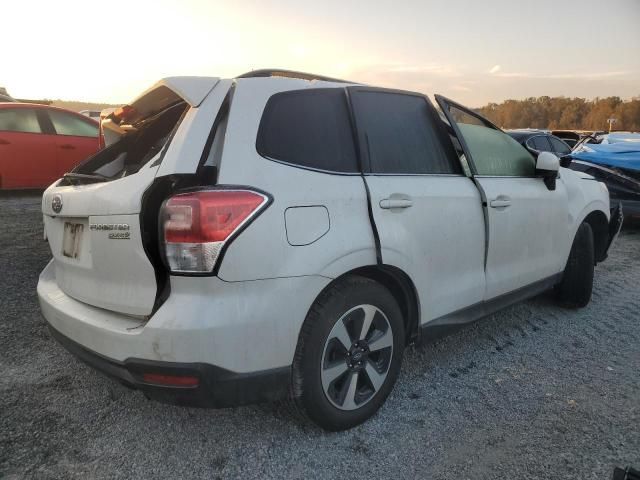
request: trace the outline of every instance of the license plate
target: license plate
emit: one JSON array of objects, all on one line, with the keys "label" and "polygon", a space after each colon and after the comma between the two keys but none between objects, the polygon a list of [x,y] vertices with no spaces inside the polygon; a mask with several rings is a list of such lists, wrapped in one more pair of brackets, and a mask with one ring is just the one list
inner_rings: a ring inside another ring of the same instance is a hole
[{"label": "license plate", "polygon": [[70,258],[79,258],[81,242],[82,239],[83,225],[67,222],[64,225],[63,248],[63,255]]}]

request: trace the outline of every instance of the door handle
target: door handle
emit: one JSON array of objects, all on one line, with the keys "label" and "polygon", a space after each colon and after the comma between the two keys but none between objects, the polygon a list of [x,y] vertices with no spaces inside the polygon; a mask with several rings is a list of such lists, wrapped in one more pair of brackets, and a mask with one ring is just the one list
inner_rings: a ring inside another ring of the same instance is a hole
[{"label": "door handle", "polygon": [[411,207],[413,203],[411,199],[399,198],[393,198],[391,197],[380,200],[380,208],[385,209],[406,208]]},{"label": "door handle", "polygon": [[505,208],[510,206],[511,205],[511,201],[509,197],[503,196],[499,196],[495,199],[490,201],[490,206],[493,208]]},{"label": "door handle", "polygon": [[12,142],[6,141],[8,140],[2,139],[0,137],[0,145],[8,145]]},{"label": "door handle", "polygon": [[70,144],[63,144],[62,146],[61,144],[59,148],[69,150],[75,149],[76,147]]}]

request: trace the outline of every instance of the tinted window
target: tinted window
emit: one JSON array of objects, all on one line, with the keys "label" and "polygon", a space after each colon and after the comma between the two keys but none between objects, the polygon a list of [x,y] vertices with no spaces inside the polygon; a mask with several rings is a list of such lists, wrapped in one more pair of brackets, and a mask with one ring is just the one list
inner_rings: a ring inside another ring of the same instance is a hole
[{"label": "tinted window", "polygon": [[441,174],[460,173],[460,165],[452,145],[447,136],[441,121],[424,97],[404,94],[375,91],[365,91],[359,90],[353,92],[352,98],[360,135],[369,155],[370,166],[372,173],[407,174]]},{"label": "tinted window", "polygon": [[534,136],[528,140],[527,144],[532,148],[540,152],[547,151],[552,151],[551,145],[549,143],[546,136]]},{"label": "tinted window", "polygon": [[569,154],[571,150],[570,149],[564,142],[557,138],[553,136],[552,135],[549,139],[552,145],[552,151],[553,151],[560,155],[564,155]]},{"label": "tinted window", "polygon": [[53,124],[57,134],[64,135],[80,136],[93,137],[97,137],[98,133],[98,126],[77,116],[63,112],[52,110],[48,110],[48,113]]},{"label": "tinted window", "polygon": [[531,154],[517,141],[507,134],[468,112],[451,105],[448,111],[458,127],[467,146],[478,174],[490,176],[535,176],[535,162]]},{"label": "tinted window", "polygon": [[259,153],[266,157],[302,166],[331,171],[346,172],[357,172],[358,168],[344,89],[308,89],[274,94],[267,103],[261,122],[256,146]]},{"label": "tinted window", "polygon": [[5,131],[23,132],[32,133],[41,133],[41,131],[35,110],[19,108],[21,109],[0,109],[0,130]]}]

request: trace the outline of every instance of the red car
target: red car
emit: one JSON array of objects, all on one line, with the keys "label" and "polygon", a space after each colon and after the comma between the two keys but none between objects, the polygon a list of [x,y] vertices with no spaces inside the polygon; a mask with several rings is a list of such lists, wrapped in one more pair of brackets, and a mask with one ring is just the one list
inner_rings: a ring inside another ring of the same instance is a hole
[{"label": "red car", "polygon": [[45,188],[99,149],[99,123],[81,114],[63,109],[49,106],[25,103],[0,103],[0,189]]}]

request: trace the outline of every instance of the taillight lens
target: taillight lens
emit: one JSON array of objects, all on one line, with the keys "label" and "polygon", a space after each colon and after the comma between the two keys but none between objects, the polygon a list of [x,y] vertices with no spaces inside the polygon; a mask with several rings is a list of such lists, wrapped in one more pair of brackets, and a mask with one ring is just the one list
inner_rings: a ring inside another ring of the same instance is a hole
[{"label": "taillight lens", "polygon": [[266,205],[268,198],[263,194],[248,190],[210,190],[178,194],[172,197],[165,203],[161,214],[165,255],[171,271],[181,273],[206,273],[212,271],[218,259],[221,250],[225,244],[243,225],[262,211]]}]

